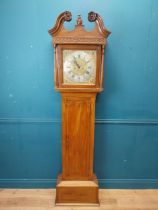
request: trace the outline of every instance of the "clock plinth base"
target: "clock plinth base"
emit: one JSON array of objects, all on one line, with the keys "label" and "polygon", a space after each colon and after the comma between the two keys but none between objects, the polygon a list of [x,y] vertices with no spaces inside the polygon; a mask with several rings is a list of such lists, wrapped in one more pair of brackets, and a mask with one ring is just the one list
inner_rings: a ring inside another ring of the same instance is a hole
[{"label": "clock plinth base", "polygon": [[98,199],[99,189],[98,182],[95,176],[93,180],[84,181],[74,180],[62,180],[60,175],[58,178],[56,189],[56,199],[55,201],[56,205],[83,205],[98,206],[99,204],[99,197]]}]

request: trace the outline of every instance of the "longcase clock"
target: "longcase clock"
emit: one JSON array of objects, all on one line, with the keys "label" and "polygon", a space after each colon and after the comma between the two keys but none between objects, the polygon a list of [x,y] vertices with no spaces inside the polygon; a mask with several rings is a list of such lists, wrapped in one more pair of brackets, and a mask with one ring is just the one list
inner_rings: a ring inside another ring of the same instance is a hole
[{"label": "longcase clock", "polygon": [[97,178],[93,172],[94,148],[95,103],[96,95],[98,92],[102,91],[104,58],[104,49],[106,45],[106,39],[110,33],[105,27],[102,19],[99,14],[91,11],[88,15],[88,20],[91,22],[95,22],[95,26],[92,31],[88,31],[85,29],[80,16],[78,18],[74,30],[69,31],[64,28],[64,21],[71,21],[72,16],[71,12],[67,11],[60,14],[58,17],[55,25],[49,32],[53,39],[54,53],[54,61],[55,89],[61,93],[62,101],[62,172],[58,177],[56,189],[56,205],[73,204],[85,204],[97,205],[99,204],[98,193],[99,188]]}]

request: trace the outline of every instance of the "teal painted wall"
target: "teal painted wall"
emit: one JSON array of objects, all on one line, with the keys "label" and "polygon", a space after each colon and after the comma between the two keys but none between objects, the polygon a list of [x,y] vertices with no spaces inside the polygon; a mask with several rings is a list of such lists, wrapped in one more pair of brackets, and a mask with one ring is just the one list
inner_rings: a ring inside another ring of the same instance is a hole
[{"label": "teal painted wall", "polygon": [[95,157],[94,170],[99,179],[100,187],[117,188],[158,188],[158,0],[107,0],[103,1],[99,0],[75,1],[69,0],[65,1],[35,0],[0,0],[0,7],[0,187],[54,187],[57,175],[61,170],[61,125],[60,94],[54,91],[53,82],[53,51],[51,39],[47,32],[54,24],[57,17],[62,11],[69,10],[73,15],[73,21],[65,26],[71,28],[75,23],[76,15],[81,14],[88,29],[93,29],[93,24],[87,22],[87,13],[92,10],[98,12],[103,18],[107,27],[112,33],[108,40],[105,58],[105,91],[97,96],[96,107]]}]

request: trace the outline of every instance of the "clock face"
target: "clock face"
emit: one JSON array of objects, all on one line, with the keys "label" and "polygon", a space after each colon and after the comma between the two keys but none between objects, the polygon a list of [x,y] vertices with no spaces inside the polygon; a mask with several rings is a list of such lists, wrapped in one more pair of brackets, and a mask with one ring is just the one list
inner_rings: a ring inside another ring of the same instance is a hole
[{"label": "clock face", "polygon": [[94,85],[96,81],[96,50],[63,50],[63,84],[80,85]]}]

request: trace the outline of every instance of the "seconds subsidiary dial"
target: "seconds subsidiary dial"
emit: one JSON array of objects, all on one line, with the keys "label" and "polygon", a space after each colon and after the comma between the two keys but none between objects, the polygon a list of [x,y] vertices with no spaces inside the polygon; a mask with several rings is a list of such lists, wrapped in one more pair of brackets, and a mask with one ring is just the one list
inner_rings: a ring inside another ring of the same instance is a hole
[{"label": "seconds subsidiary dial", "polygon": [[76,84],[81,85],[94,85],[96,80],[96,50],[63,50],[63,84],[67,84],[76,85]]}]

